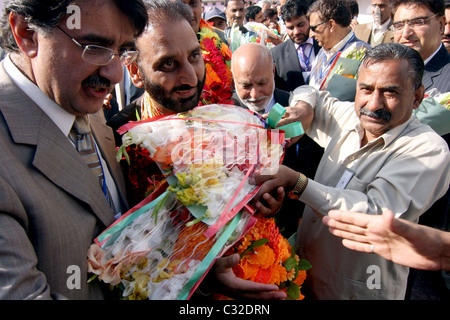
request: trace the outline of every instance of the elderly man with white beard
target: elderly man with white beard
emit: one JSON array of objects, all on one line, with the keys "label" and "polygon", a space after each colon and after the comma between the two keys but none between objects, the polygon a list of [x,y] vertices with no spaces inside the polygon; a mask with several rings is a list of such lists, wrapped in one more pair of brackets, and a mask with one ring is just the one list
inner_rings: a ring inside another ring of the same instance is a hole
[{"label": "elderly man with white beard", "polygon": [[[233,96],[234,103],[261,115],[268,115],[276,103],[286,107],[287,111],[286,116],[296,112],[296,108],[289,108],[290,93],[282,90],[275,87],[274,72],[275,74],[275,65],[272,59],[270,50],[266,46],[256,43],[248,43],[238,48],[232,55],[232,70],[236,91]],[[291,168],[305,173],[305,175],[313,178],[322,153],[312,152],[310,143],[307,136],[301,138],[292,140],[286,149],[283,164]],[[277,215],[277,221],[282,230],[283,235],[288,237],[294,233],[297,229],[299,219],[303,210],[303,204],[286,197],[283,203],[283,208]],[[280,126],[285,124],[282,119],[279,124]]]},{"label": "elderly man with white beard", "polygon": [[276,102],[283,106],[289,106],[289,101],[290,93],[276,88],[275,87],[274,79],[275,65],[272,60],[270,50],[263,45],[256,43],[248,43],[238,48],[232,55],[232,70],[236,91],[233,97],[235,104],[249,109],[260,114],[268,114]]}]

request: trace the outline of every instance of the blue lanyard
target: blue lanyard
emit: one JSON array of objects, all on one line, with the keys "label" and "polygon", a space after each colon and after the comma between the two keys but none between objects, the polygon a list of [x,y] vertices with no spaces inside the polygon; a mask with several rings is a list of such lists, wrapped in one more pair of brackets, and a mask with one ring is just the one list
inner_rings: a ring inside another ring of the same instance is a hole
[{"label": "blue lanyard", "polygon": [[299,51],[297,51],[299,59],[301,59],[299,60],[305,64],[305,70],[303,71],[311,71],[310,65],[309,64],[310,58],[314,49],[312,45],[310,48],[310,51],[308,57],[306,61],[303,60],[301,56],[298,52]]},{"label": "blue lanyard", "polygon": [[322,80],[322,78],[327,67],[331,65],[334,61],[338,55],[340,53],[345,49],[348,43],[352,41],[355,37],[355,34],[353,34],[351,38],[346,42],[338,52],[336,52],[329,62],[326,61],[326,56],[324,53],[324,57],[325,59],[322,60],[320,72],[320,76],[319,80]]}]

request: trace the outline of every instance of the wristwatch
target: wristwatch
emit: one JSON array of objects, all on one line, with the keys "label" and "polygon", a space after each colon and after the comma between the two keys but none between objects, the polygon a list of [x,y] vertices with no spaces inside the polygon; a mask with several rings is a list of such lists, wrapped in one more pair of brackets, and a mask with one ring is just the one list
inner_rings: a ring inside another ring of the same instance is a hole
[{"label": "wristwatch", "polygon": [[295,200],[298,200],[301,195],[306,188],[306,187],[308,183],[308,179],[304,174],[300,173],[299,172],[298,178],[294,187],[288,194],[288,197]]}]

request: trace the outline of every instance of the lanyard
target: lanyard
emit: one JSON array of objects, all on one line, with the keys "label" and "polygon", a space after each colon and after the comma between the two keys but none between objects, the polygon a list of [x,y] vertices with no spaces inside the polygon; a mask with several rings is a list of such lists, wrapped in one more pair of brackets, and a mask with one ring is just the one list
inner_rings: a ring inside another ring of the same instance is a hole
[{"label": "lanyard", "polygon": [[355,38],[355,34],[353,34],[351,38],[346,42],[338,52],[336,52],[330,60],[328,63],[326,60],[326,56],[324,53],[324,59],[322,60],[319,78],[319,83],[322,79],[324,74],[327,69],[334,61],[338,55],[339,54],[345,49],[348,44],[349,43]]},{"label": "lanyard", "polygon": [[[298,56],[299,58],[301,63],[299,64],[303,63],[305,66],[305,70],[303,71],[311,71],[311,67],[309,62],[313,51],[314,49],[315,48],[311,45],[310,47],[310,51],[307,59],[305,62],[297,50]],[[305,55],[306,57],[306,54]]]}]

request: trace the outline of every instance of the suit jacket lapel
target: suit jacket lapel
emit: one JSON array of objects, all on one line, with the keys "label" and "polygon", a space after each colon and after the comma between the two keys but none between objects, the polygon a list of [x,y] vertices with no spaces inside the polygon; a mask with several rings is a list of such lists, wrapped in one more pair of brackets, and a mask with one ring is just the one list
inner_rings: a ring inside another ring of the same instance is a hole
[{"label": "suit jacket lapel", "polygon": [[434,82],[435,78],[440,76],[444,68],[443,68],[449,61],[449,55],[445,47],[446,46],[441,45],[440,49],[436,54],[425,66],[425,70],[423,78],[423,84],[425,85],[425,89],[427,90],[434,87]]},{"label": "suit jacket lapel", "polygon": [[287,50],[287,52],[288,56],[286,61],[292,61],[294,65],[290,66],[295,70],[292,71],[295,71],[302,72],[297,50],[296,50],[294,42],[292,40],[288,40],[289,42],[289,50]]},{"label": "suit jacket lapel", "polygon": [[58,186],[90,206],[94,214],[107,226],[113,222],[114,218],[111,210],[96,179],[92,175],[88,167],[81,161],[78,153],[68,139],[42,110],[14,84],[1,65],[0,70],[0,86],[4,93],[0,107],[10,130],[14,142],[18,144],[35,145],[36,149],[32,165],[51,181]]}]

